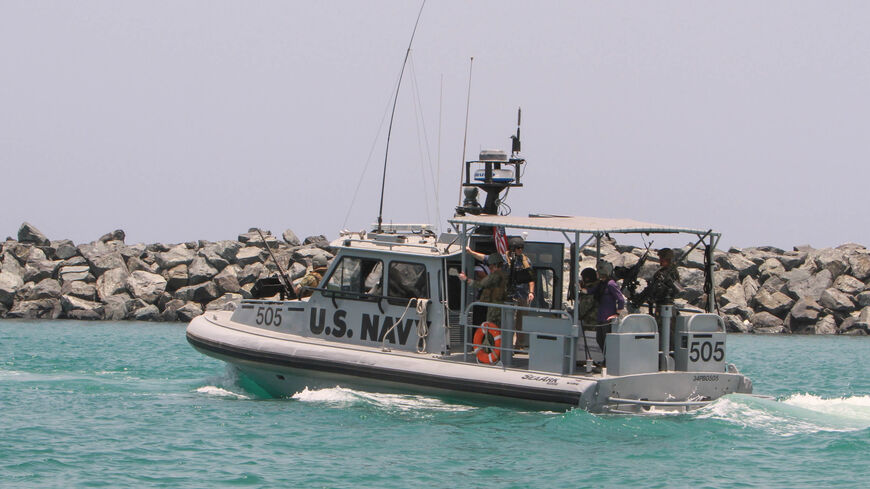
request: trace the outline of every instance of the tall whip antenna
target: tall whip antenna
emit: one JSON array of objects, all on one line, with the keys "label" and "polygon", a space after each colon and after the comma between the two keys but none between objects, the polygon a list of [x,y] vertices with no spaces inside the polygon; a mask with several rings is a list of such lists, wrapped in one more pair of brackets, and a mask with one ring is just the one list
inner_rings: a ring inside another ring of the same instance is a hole
[{"label": "tall whip antenna", "polygon": [[467,133],[469,116],[470,102],[471,87],[473,64],[473,55],[470,59],[469,75],[467,99],[465,126],[465,131],[463,143],[463,148],[461,165],[459,195],[458,206],[462,206],[462,186],[464,179],[464,172],[466,153]]},{"label": "tall whip antenna", "polygon": [[425,5],[425,0],[424,0],[421,6],[404,59],[398,83],[396,88],[389,126],[386,144],[384,167],[383,172],[379,211],[377,223],[377,232],[382,232],[382,224],[383,206],[387,165],[391,133],[398,95],[405,67],[407,63],[411,48],[423,9]]}]

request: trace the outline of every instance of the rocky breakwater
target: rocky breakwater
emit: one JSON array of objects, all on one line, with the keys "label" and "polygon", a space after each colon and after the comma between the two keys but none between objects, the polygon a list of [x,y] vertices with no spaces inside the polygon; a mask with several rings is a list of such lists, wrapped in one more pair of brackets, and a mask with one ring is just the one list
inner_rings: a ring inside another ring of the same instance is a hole
[{"label": "rocky breakwater", "polygon": [[[789,251],[773,247],[732,248],[726,252],[715,249],[713,256],[714,282],[719,310],[730,332],[870,335],[870,250],[858,244],[845,244],[834,248],[815,249],[809,246],[799,246]],[[680,293],[676,305],[702,308],[706,300],[704,288],[704,252],[695,248],[679,263]],[[602,252],[617,270],[635,266],[645,251],[641,248],[619,245],[612,241],[602,242]],[[641,290],[659,267],[654,252],[639,272]],[[583,251],[581,267],[594,266],[594,248],[587,247]],[[690,249],[689,245],[676,252],[678,257]]]},{"label": "rocky breakwater", "polygon": [[329,260],[334,256],[324,235],[310,237],[301,242],[291,230],[285,231],[280,239],[264,231],[265,242],[253,228],[236,239],[214,242],[200,241],[177,244],[125,244],[125,233],[119,230],[106,234],[96,241],[77,245],[69,240],[50,240],[32,225],[25,223],[19,229],[17,240],[9,238],[0,245],[0,317],[18,318],[109,320],[187,321],[207,310],[233,308],[240,299],[252,297],[250,291],[257,279],[277,273],[277,267],[269,256],[267,243],[281,266],[292,279],[302,277],[314,256],[320,255]]}]

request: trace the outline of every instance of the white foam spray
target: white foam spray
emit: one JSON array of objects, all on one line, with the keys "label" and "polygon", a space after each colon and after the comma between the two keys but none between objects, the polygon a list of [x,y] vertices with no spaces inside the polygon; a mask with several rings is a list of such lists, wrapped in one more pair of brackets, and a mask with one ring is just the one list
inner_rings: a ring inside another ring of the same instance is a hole
[{"label": "white foam spray", "polygon": [[746,427],[758,429],[782,436],[791,436],[822,431],[859,431],[870,427],[870,396],[857,396],[828,399],[809,394],[795,394],[781,401],[738,395],[725,396],[704,409],[698,411],[697,418],[719,419]]},{"label": "white foam spray", "polygon": [[295,400],[306,402],[315,402],[331,404],[348,405],[360,403],[370,404],[388,410],[408,411],[423,410],[455,412],[469,411],[476,408],[470,406],[458,405],[446,403],[438,399],[416,395],[372,393],[339,387],[309,390],[307,387],[302,391],[291,396]]}]

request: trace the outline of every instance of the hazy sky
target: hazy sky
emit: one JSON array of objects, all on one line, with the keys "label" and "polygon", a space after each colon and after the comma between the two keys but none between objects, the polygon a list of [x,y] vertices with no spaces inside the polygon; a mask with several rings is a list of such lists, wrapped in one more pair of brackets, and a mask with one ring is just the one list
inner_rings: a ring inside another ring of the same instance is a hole
[{"label": "hazy sky", "polygon": [[[400,93],[392,139],[384,215],[387,222],[446,221],[458,201],[469,57],[474,56],[467,156],[474,157],[481,148],[509,148],[518,106],[523,108],[522,134],[526,188],[513,190],[508,201],[517,216],[532,212],[632,218],[660,223],[716,229],[724,234],[721,246],[870,244],[868,193],[870,144],[870,2],[780,1],[533,2],[428,0]],[[340,228],[364,229],[376,220],[386,132],[385,116],[420,4],[412,1],[258,2],[194,1],[0,1],[0,166],[2,170],[0,237],[15,236],[22,221],[31,222],[51,238],[88,242],[115,228],[125,229],[128,243],[231,239],[253,226],[335,238]],[[437,212],[432,174],[440,187]]]}]

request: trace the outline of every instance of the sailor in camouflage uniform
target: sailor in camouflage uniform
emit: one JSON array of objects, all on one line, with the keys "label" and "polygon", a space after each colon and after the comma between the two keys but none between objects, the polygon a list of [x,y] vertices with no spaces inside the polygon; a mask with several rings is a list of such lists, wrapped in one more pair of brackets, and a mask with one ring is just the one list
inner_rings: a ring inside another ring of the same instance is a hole
[{"label": "sailor in camouflage uniform", "polygon": [[[658,250],[660,268],[655,273],[647,286],[639,295],[637,305],[649,302],[655,305],[654,316],[661,318],[661,306],[667,304],[672,304],[680,290],[679,285],[680,278],[674,258],[674,251],[670,248],[665,248]],[[670,338],[672,349],[675,341],[676,317],[679,313],[678,311],[671,317],[670,325],[661,325],[665,327],[669,327],[671,331]]]},{"label": "sailor in camouflage uniform", "polygon": [[314,292],[307,287],[317,287],[320,283],[327,268],[326,260],[322,255],[313,257],[311,266],[303,277],[293,285],[294,293],[300,298],[310,297]]},{"label": "sailor in camouflage uniform", "polygon": [[672,302],[679,292],[679,286],[680,279],[676,264],[674,261],[674,251],[670,248],[662,248],[658,253],[660,263],[660,267],[654,274],[646,288],[640,293],[636,302],[638,305],[648,302],[659,304],[668,302]]},{"label": "sailor in camouflage uniform", "polygon": [[[480,280],[473,280],[469,279],[464,272],[459,274],[459,279],[468,282],[468,285],[472,287],[482,289],[479,299],[482,302],[497,304],[503,304],[507,293],[508,277],[506,272],[503,268],[503,261],[500,254],[497,253],[487,256],[487,261],[490,268],[490,274]],[[501,326],[501,308],[489,307],[487,310],[487,321],[495,324]]]}]

